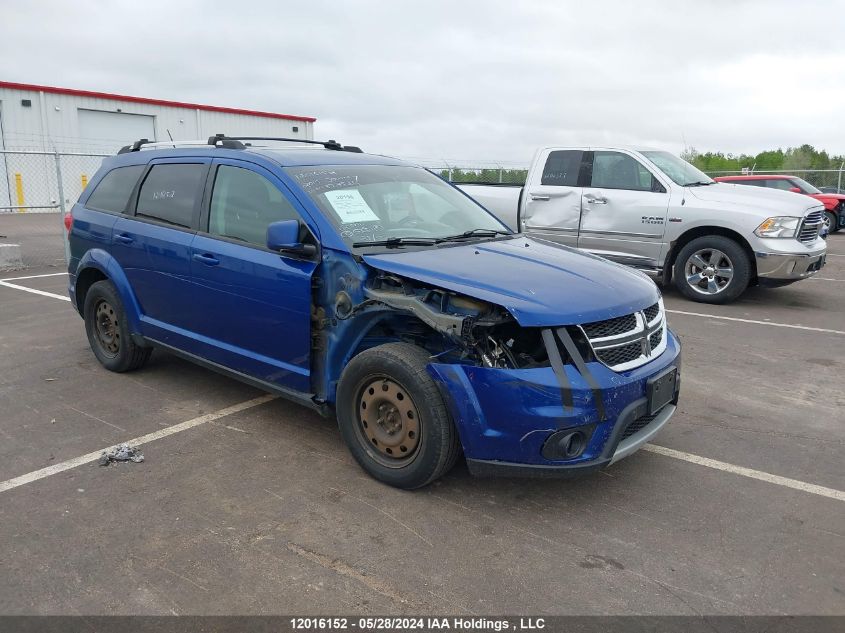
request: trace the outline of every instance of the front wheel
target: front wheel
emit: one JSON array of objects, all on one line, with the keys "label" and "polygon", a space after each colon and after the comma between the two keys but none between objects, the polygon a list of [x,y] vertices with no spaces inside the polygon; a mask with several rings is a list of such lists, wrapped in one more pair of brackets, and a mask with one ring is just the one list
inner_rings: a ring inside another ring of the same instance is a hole
[{"label": "front wheel", "polygon": [[693,240],[682,248],[674,263],[673,278],[676,286],[683,295],[694,301],[713,304],[729,303],[739,297],[746,290],[751,278],[751,262],[743,248],[734,240],[721,236],[703,236]]},{"label": "front wheel", "polygon": [[365,351],[353,358],[344,371],[339,382],[336,409],[341,434],[352,455],[365,471],[378,480],[398,488],[412,489],[424,486],[445,474],[454,464],[460,449],[457,434],[437,385],[428,373],[429,354],[420,347],[404,343],[389,343]]},{"label": "front wheel", "polygon": [[824,215],[824,224],[828,231],[828,233],[834,233],[839,231],[839,227],[838,220],[837,216],[832,212],[826,211]]}]

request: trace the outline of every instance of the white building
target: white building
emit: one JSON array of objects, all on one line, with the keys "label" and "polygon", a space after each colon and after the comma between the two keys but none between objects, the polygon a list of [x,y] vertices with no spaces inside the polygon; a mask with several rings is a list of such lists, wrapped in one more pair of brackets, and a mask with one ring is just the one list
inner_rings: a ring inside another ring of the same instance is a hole
[{"label": "white building", "polygon": [[[284,114],[112,94],[89,91],[0,81],[0,212],[21,206],[36,211],[35,206],[48,206],[57,200],[55,158],[11,153],[19,150],[83,154],[113,154],[121,147],[143,138],[155,141],[204,139],[218,133],[236,136],[263,136],[313,139],[314,117]],[[98,158],[62,157],[66,200],[74,200],[99,164]]]}]

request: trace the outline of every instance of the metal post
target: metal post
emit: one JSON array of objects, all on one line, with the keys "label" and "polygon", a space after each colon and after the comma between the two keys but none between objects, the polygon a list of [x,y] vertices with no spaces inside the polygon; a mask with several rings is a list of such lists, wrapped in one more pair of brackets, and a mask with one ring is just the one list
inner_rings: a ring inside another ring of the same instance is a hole
[{"label": "metal post", "polygon": [[66,263],[69,262],[70,256],[69,245],[67,231],[65,230],[64,219],[66,213],[65,200],[62,177],[60,154],[56,151],[54,154],[57,182],[58,202],[58,206],[60,213],[61,231],[64,247]]},{"label": "metal post", "polygon": [[838,177],[837,193],[842,193],[842,180],[843,168],[845,168],[845,161],[843,161],[840,165]]}]

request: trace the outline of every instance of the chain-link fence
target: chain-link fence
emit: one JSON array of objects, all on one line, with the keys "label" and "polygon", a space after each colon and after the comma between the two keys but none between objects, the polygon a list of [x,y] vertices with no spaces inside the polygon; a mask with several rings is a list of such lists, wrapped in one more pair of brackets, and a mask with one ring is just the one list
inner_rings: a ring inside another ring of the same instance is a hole
[{"label": "chain-link fence", "polygon": [[6,259],[4,267],[27,268],[64,267],[65,261],[63,215],[78,198],[88,181],[99,167],[105,154],[63,153],[31,150],[23,151],[1,150],[0,155],[0,244],[14,244],[20,247],[20,259]]}]

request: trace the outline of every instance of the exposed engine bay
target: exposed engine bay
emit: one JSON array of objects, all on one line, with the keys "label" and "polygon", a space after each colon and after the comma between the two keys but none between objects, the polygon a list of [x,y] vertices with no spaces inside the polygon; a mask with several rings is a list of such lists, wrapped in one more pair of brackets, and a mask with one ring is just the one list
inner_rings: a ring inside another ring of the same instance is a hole
[{"label": "exposed engine bay", "polygon": [[[495,368],[529,368],[549,365],[548,355],[538,328],[522,328],[505,309],[493,304],[450,291],[422,286],[418,283],[391,274],[380,274],[363,289],[366,301],[354,307],[346,293],[338,293],[335,304],[337,319],[347,319],[359,311],[378,306],[393,308],[405,317],[399,321],[386,321],[379,325],[385,337],[394,336],[422,346],[447,360],[450,356],[458,362],[472,362],[480,366]],[[431,330],[442,335],[439,341],[432,339]]]}]

